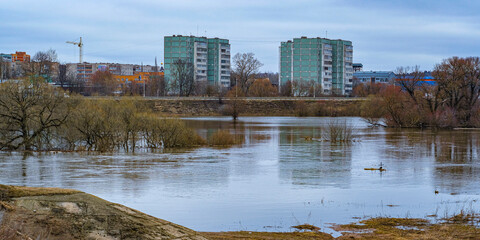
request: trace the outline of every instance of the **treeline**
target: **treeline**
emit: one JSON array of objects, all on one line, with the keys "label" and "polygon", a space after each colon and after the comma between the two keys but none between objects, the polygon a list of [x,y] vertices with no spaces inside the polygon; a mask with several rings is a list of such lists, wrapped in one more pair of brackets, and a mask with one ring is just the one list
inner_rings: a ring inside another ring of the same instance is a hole
[{"label": "treeline", "polygon": [[105,100],[94,100],[81,97],[68,95],[60,88],[54,88],[41,79],[30,78],[30,80],[20,81],[10,81],[0,84],[0,150],[63,150],[114,151],[119,150],[134,151],[139,147],[158,149],[191,147],[205,144],[205,140],[198,136],[195,131],[187,127],[181,120],[173,118],[161,118],[149,111],[147,107],[140,104],[135,99]]},{"label": "treeline", "polygon": [[398,69],[396,84],[379,89],[377,94],[371,95],[361,108],[361,115],[370,123],[376,125],[385,125],[391,127],[408,127],[421,128],[428,127],[435,128],[480,127],[480,107],[479,103],[480,91],[480,59],[476,57],[461,58],[457,57],[452,57],[435,66],[432,76],[435,80],[434,85],[424,81],[423,73],[416,67],[412,69],[402,68]]}]

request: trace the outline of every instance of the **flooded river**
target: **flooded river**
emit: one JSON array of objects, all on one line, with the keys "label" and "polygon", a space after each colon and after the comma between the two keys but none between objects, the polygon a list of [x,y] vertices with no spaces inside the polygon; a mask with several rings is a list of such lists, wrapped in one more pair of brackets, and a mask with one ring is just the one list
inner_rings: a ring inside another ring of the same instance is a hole
[{"label": "flooded river", "polygon": [[[166,153],[150,153],[146,151],[133,154],[118,153],[114,154],[46,153],[25,157],[18,153],[0,153],[0,184],[69,188],[78,189],[199,231],[221,231],[240,230],[263,231],[291,231],[290,226],[305,223],[316,225],[328,232],[329,223],[345,223],[356,221],[360,218],[381,216],[396,217],[442,217],[464,211],[479,209],[480,189],[480,131],[468,131],[464,130],[435,132],[428,130],[397,130],[378,128],[370,128],[359,118],[338,118],[355,127],[356,141],[350,144],[335,144],[319,141],[307,141],[304,137],[322,138],[322,127],[332,122],[331,118],[261,117],[240,117],[240,122],[234,125],[229,117],[185,118],[188,125],[196,129],[200,135],[206,138],[218,129],[228,129],[244,140],[243,144],[230,148],[202,148]],[[382,163],[387,172],[365,171],[364,168],[378,167]]]}]

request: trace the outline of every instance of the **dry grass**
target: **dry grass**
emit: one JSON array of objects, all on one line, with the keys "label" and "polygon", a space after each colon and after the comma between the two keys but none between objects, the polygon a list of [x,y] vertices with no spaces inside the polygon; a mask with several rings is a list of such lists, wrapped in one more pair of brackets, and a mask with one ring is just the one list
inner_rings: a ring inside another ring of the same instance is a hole
[{"label": "dry grass", "polygon": [[303,225],[292,226],[292,228],[294,228],[298,230],[307,231],[317,232],[321,229],[320,228],[313,225],[307,224],[301,224]]},{"label": "dry grass", "polygon": [[328,240],[335,239],[330,235],[325,233],[319,232],[293,232],[289,233],[267,232],[258,232],[241,231],[237,232],[205,232],[201,234],[211,240],[237,240],[241,239],[250,240],[311,240]]},{"label": "dry grass", "polygon": [[5,200],[12,198],[22,197],[29,196],[52,195],[56,195],[61,194],[65,195],[69,194],[80,193],[80,191],[70,189],[52,188],[45,188],[29,187],[15,186],[1,185],[0,183],[0,200],[4,199]]},{"label": "dry grass", "polygon": [[337,239],[413,239],[464,239],[480,239],[480,233],[479,229],[473,226],[465,224],[430,224],[427,220],[423,219],[397,218],[374,218],[362,221],[358,224],[354,224],[340,225],[335,227],[335,230],[345,233]]}]

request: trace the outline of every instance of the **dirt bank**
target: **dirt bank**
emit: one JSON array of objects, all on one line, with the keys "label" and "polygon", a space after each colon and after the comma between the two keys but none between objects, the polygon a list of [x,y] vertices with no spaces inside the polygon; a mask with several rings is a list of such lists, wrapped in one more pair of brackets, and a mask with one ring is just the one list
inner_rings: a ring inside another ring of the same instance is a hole
[{"label": "dirt bank", "polygon": [[51,240],[62,239],[97,239],[102,240],[125,239],[182,239],[202,240],[207,239],[194,231],[167,221],[153,217],[121,205],[109,202],[89,194],[73,190],[49,188],[37,188],[19,187],[0,185],[0,239],[47,239]]},{"label": "dirt bank", "polygon": [[[293,116],[306,114],[306,116],[359,116],[360,104],[365,100],[361,99],[346,99],[342,98],[338,99],[321,100],[315,99],[298,99],[293,98],[289,99],[246,99],[241,111],[241,115],[246,116]],[[178,99],[145,99],[148,106],[158,113],[167,115],[186,116],[208,116],[223,115],[228,100],[218,101],[220,100],[204,100],[198,99],[188,100],[182,98]]]}]

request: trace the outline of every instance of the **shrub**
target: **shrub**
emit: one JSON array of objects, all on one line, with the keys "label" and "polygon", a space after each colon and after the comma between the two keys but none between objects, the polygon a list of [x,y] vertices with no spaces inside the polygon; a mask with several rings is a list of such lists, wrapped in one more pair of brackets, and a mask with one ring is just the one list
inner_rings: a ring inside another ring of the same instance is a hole
[{"label": "shrub", "polygon": [[371,95],[369,96],[368,96],[367,100],[362,103],[360,109],[360,114],[363,119],[368,123],[374,126],[382,125],[381,124],[381,119],[382,121],[384,114],[385,116],[385,110],[384,103],[381,98]]},{"label": "shrub", "polygon": [[220,130],[216,132],[209,138],[209,144],[213,146],[230,146],[236,144],[235,138],[236,137],[227,130]]},{"label": "shrub", "polygon": [[295,109],[294,109],[296,116],[301,117],[305,117],[310,115],[310,110],[307,105],[305,101],[296,101],[295,104]]},{"label": "shrub", "polygon": [[177,119],[169,118],[159,118],[153,115],[147,115],[143,117],[142,132],[147,144],[148,148],[180,148],[197,146],[205,144],[205,142],[196,132],[189,128],[187,128],[183,122]]},{"label": "shrub", "polygon": [[332,119],[323,130],[322,133],[322,138],[326,141],[333,142],[331,143],[346,142],[352,142],[354,139],[354,130],[353,126],[352,126],[346,122],[346,120],[341,121],[334,119]]}]

